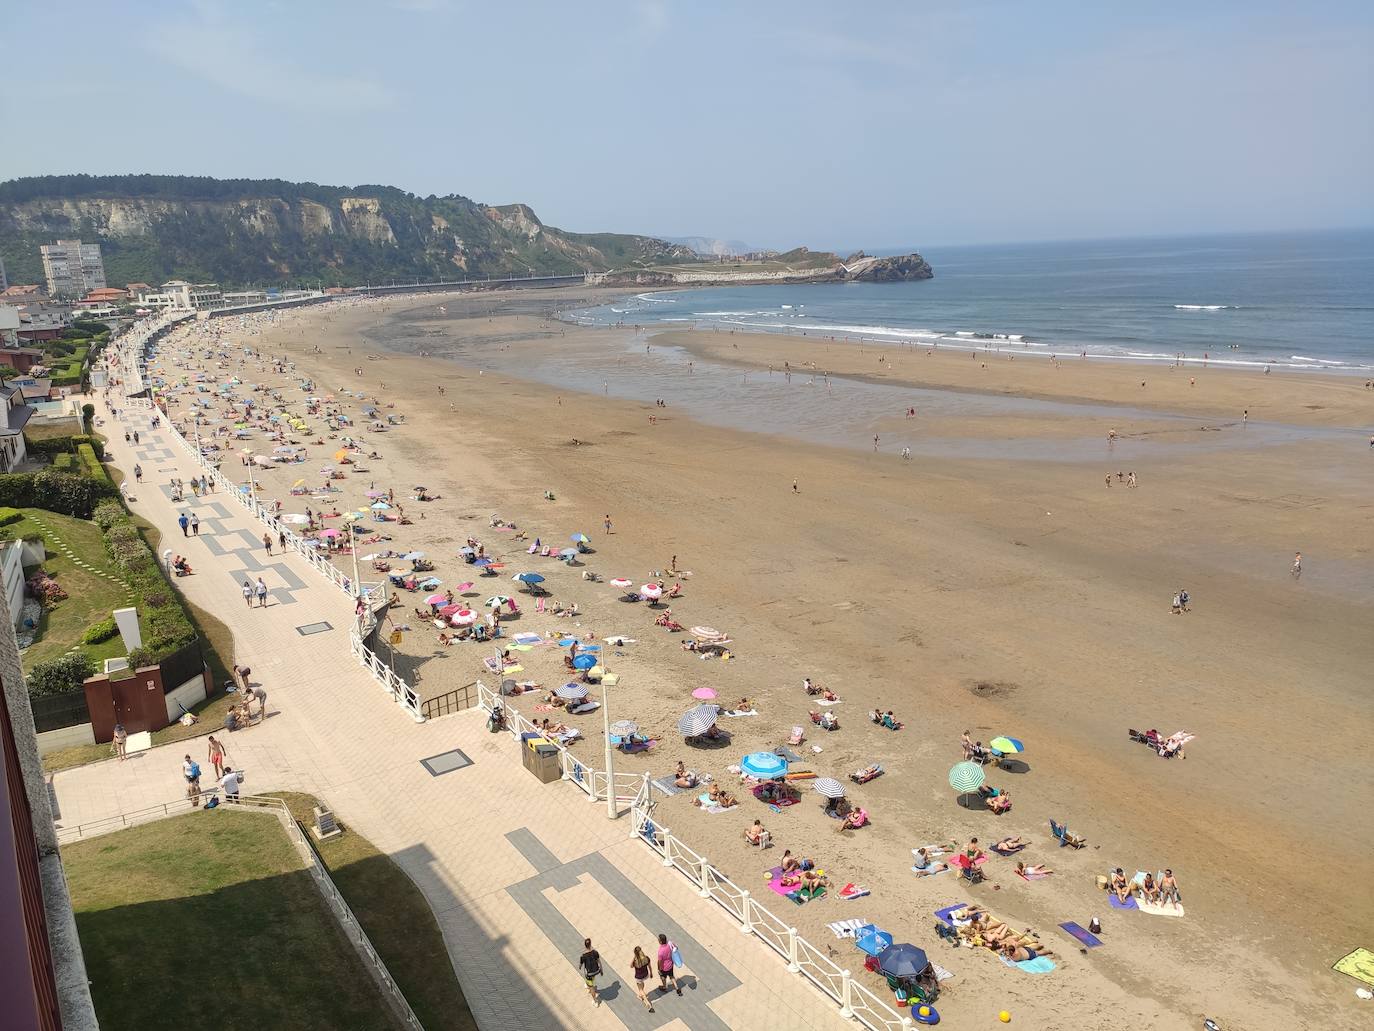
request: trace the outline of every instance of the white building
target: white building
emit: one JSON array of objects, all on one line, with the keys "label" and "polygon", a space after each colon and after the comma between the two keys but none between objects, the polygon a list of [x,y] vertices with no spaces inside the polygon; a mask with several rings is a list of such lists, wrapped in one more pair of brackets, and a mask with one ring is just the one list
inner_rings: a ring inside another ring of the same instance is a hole
[{"label": "white building", "polygon": [[139,293],[138,302],[142,307],[182,310],[206,311],[225,307],[227,303],[223,293],[217,284],[211,283],[193,284],[178,280],[164,283],[156,293]]},{"label": "white building", "polygon": [[18,348],[17,332],[21,326],[20,309],[14,306],[0,304],[0,347],[9,348]]},{"label": "white building", "polygon": [[26,447],[23,429],[34,413],[34,409],[26,404],[21,386],[14,383],[6,383],[0,387],[0,473],[8,473],[26,457]]},{"label": "white building", "polygon": [[55,297],[84,297],[92,290],[107,288],[102,257],[99,244],[86,244],[78,240],[58,240],[53,244],[40,247],[49,296]]}]

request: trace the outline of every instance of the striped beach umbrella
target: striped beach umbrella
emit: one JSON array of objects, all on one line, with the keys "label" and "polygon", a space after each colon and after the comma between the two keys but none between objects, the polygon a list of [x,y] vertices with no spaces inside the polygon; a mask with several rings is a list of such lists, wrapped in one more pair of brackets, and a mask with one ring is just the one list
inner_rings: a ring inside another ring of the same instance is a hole
[{"label": "striped beach umbrella", "polygon": [[948,779],[951,787],[962,793],[973,791],[980,787],[985,781],[985,772],[981,766],[972,762],[965,761],[956,764],[950,769]]},{"label": "striped beach umbrella", "polygon": [[677,723],[677,728],[681,734],[687,737],[694,737],[705,733],[718,721],[719,706],[712,704],[704,704],[695,707],[683,715]]},{"label": "striped beach umbrella", "polygon": [[989,747],[994,750],[1006,754],[1017,754],[1025,751],[1023,742],[1017,739],[1001,736],[992,739],[989,743]]},{"label": "striped beach umbrella", "polygon": [[574,701],[586,698],[589,693],[589,690],[586,685],[575,683],[568,683],[557,688],[555,692],[558,697]]},{"label": "striped beach umbrella", "polygon": [[613,735],[624,737],[631,736],[639,732],[639,726],[635,721],[629,720],[621,720],[611,724],[610,731]]},{"label": "striped beach umbrella", "polygon": [[817,778],[812,783],[814,790],[818,793],[830,799],[836,799],[844,797],[846,793],[846,789],[839,781],[832,778]]}]

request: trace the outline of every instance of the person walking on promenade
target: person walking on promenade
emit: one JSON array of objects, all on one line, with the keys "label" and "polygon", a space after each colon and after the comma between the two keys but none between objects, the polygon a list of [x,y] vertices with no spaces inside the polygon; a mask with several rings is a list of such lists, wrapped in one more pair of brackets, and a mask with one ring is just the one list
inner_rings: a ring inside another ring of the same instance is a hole
[{"label": "person walking on promenade", "polygon": [[242,589],[242,593],[246,603],[247,607],[252,608],[254,591],[253,585],[250,581],[246,579],[243,584]]},{"label": "person walking on promenade", "polygon": [[646,984],[650,976],[651,960],[638,945],[635,945],[631,963],[637,994],[650,1013],[655,1012],[654,1007],[647,995]]},{"label": "person walking on promenade", "polygon": [[261,576],[257,579],[256,586],[256,594],[258,601],[260,607],[267,607],[268,588]]},{"label": "person walking on promenade", "polygon": [[675,974],[676,959],[675,961],[676,946],[667,938],[666,934],[660,933],[658,937],[657,968],[660,980],[660,992],[666,992],[670,979],[677,995],[682,997],[682,991]]},{"label": "person walking on promenade", "polygon": [[177,522],[183,533],[184,538],[189,536],[188,528],[190,524],[190,520],[184,511],[178,517]]},{"label": "person walking on promenade", "polygon": [[271,535],[265,532],[262,538],[263,544],[268,556],[272,556],[272,542]]},{"label": "person walking on promenade", "polygon": [[141,464],[136,463],[134,469],[136,483],[141,483],[142,481],[143,472]]},{"label": "person walking on promenade", "polygon": [[226,754],[223,744],[211,734],[208,739],[208,760],[215,772],[216,781],[223,777]]},{"label": "person walking on promenade", "polygon": [[285,530],[280,530],[278,536],[278,543],[280,551],[284,553],[287,548],[287,536]]},{"label": "person walking on promenade", "polygon": [[191,517],[191,523],[192,535],[198,537],[199,535],[200,521],[197,513],[193,513]]},{"label": "person walking on promenade", "polygon": [[598,951],[593,948],[591,939],[587,937],[584,941],[584,951],[580,957],[579,962],[590,997],[599,1006],[600,1000],[596,980],[602,971],[601,964]]}]

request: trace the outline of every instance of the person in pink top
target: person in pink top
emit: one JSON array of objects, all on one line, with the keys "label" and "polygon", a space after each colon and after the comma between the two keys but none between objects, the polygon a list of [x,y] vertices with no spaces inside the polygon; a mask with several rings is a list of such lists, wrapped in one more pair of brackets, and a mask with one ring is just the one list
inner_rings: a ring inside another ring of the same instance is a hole
[{"label": "person in pink top", "polygon": [[682,991],[675,974],[674,954],[675,948],[665,934],[658,934],[657,966],[660,982],[660,991],[665,993],[670,979],[677,995],[681,997]]}]

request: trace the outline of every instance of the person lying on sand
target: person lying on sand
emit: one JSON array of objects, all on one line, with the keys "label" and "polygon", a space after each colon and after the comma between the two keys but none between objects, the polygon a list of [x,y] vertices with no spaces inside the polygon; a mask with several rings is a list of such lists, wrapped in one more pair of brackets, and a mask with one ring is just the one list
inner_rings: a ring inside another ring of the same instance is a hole
[{"label": "person lying on sand", "polygon": [[802,869],[792,874],[785,875],[780,881],[780,885],[784,887],[795,887],[802,890],[813,891],[818,888],[829,885],[829,877],[813,870]]},{"label": "person lying on sand", "polygon": [[1018,861],[1016,865],[1016,872],[1020,875],[1026,878],[1046,876],[1053,874],[1053,871],[1040,864],[1032,864],[1028,865],[1023,862]]},{"label": "person lying on sand", "polygon": [[1030,844],[1019,836],[1010,837],[1004,838],[992,846],[992,850],[1005,854],[1019,852]]},{"label": "person lying on sand", "polygon": [[[737,805],[737,800],[718,784],[712,784],[709,789],[707,804],[719,806],[723,808],[729,808]],[[694,800],[694,805],[703,806],[700,798]]]},{"label": "person lying on sand", "polygon": [[737,712],[747,712],[752,711],[752,705],[747,697],[742,697],[731,710]]},{"label": "person lying on sand", "polygon": [[1002,955],[1013,962],[1022,962],[1032,960],[1040,956],[1049,956],[1053,955],[1052,951],[1041,946],[1031,947],[1010,942],[1006,942],[1000,950]]}]

